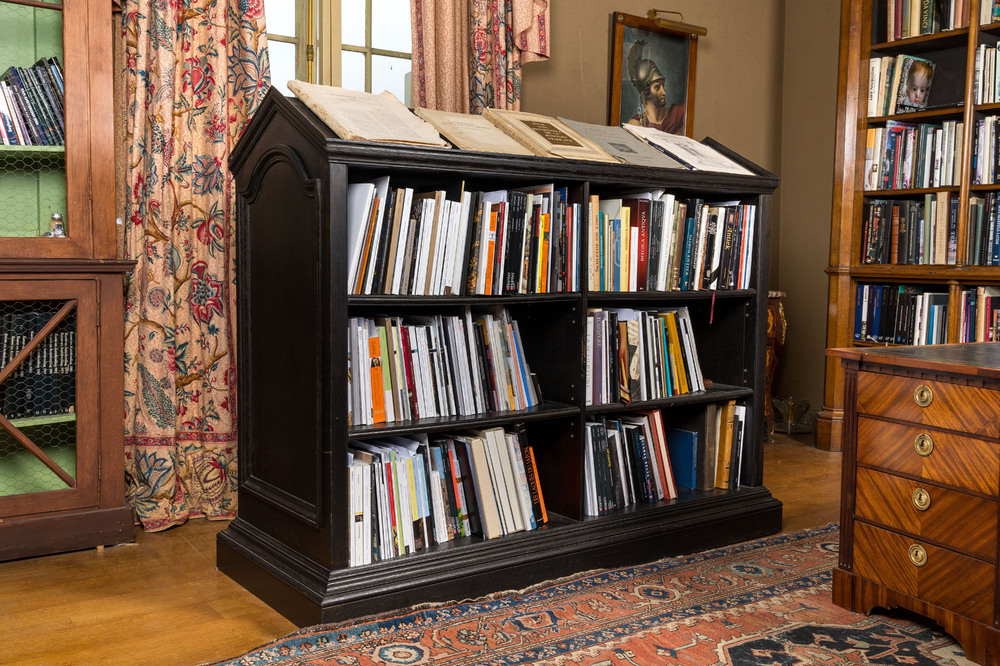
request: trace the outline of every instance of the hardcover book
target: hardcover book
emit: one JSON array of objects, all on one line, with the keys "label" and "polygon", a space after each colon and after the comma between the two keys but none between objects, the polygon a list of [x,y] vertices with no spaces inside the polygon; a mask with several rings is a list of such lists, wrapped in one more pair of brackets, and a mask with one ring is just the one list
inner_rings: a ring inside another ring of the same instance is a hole
[{"label": "hardcover book", "polygon": [[608,154],[596,144],[562,122],[552,117],[527,112],[486,108],[483,112],[483,117],[537,155],[550,157],[607,162],[617,162],[617,159]]},{"label": "hardcover book", "polygon": [[487,119],[477,114],[469,114],[418,107],[413,110],[416,115],[434,126],[439,133],[459,149],[485,152],[524,155],[535,155],[532,151],[500,130]]},{"label": "hardcover book", "polygon": [[449,147],[448,143],[440,137],[437,130],[430,124],[414,115],[407,107],[388,91],[376,95],[332,86],[319,85],[291,79],[288,83],[289,89],[342,139],[438,147]]},{"label": "hardcover book", "polygon": [[897,59],[896,70],[895,107],[895,113],[907,113],[922,110],[926,108],[936,65],[932,61],[914,56],[900,55]]}]

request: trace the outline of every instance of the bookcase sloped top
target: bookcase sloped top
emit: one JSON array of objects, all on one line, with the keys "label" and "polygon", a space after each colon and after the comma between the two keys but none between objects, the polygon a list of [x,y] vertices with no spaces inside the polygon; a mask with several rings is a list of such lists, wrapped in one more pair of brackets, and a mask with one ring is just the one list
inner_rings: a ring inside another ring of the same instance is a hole
[{"label": "bookcase sloped top", "polygon": [[666,187],[681,194],[711,190],[719,196],[769,194],[777,188],[778,177],[710,138],[702,141],[757,174],[753,176],[736,175],[701,171],[691,171],[519,155],[514,155],[341,140],[329,127],[297,99],[286,97],[272,88],[268,93],[230,157],[230,169],[238,172],[276,115],[280,116],[328,157],[329,161],[349,164],[352,170],[370,171],[371,175],[424,172],[437,174],[440,180],[476,179],[501,179],[507,182],[534,183],[542,180],[590,182],[593,186],[613,188]]}]

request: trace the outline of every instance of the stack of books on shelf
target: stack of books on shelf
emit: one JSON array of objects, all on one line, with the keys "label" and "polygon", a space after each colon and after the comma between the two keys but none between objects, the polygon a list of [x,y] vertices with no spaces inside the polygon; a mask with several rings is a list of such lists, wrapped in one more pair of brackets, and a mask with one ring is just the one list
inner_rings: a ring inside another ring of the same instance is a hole
[{"label": "stack of books on shelf", "polygon": [[690,316],[686,307],[643,310],[624,308],[591,308],[587,316],[587,381],[586,404],[593,405],[621,402],[628,404],[705,390],[705,381],[701,369]]},{"label": "stack of books on shelf", "polygon": [[947,340],[948,293],[925,291],[922,287],[913,285],[890,285],[860,284],[856,286],[855,325],[853,339],[857,341],[911,345],[940,344]]},{"label": "stack of books on shelf", "polygon": [[998,173],[1000,173],[1000,151],[997,144],[1000,140],[998,136],[997,127],[998,116],[987,116],[976,121],[976,130],[973,135],[972,171],[974,184],[992,184],[997,183]]},{"label": "stack of books on shelf", "polygon": [[1000,199],[996,192],[990,192],[984,195],[975,195],[970,197],[967,225],[966,264],[972,266],[995,266],[1000,265]]},{"label": "stack of books on shelf", "polygon": [[[8,419],[71,413],[75,407],[75,373],[76,369],[75,330],[70,320],[64,318],[11,373],[0,386],[0,412]],[[7,367],[52,317],[52,311],[6,312],[0,315],[0,368]]]},{"label": "stack of books on shelf", "polygon": [[736,202],[707,202],[701,198],[679,199],[672,194],[659,190],[601,199],[598,195],[591,195],[585,241],[589,249],[587,272],[589,290],[598,292],[747,289],[752,276],[756,210],[755,205]]},{"label": "stack of books on shelf", "polygon": [[1000,287],[990,286],[980,286],[975,288],[963,290],[961,294],[961,308],[959,327],[959,336],[960,342],[993,342],[1000,341]]},{"label": "stack of books on shelf", "polygon": [[32,67],[9,67],[0,77],[0,140],[5,145],[61,146],[65,144],[65,132],[63,74],[57,58],[39,59]]},{"label": "stack of books on shelf", "polygon": [[984,25],[999,21],[1000,21],[1000,0],[981,0],[980,5],[980,23]]},{"label": "stack of books on shelf", "polygon": [[927,108],[936,66],[934,62],[921,57],[900,54],[895,56],[872,57],[869,61],[867,111],[869,117],[893,115],[918,111]]},{"label": "stack of books on shelf", "polygon": [[672,427],[661,410],[656,409],[613,415],[586,422],[586,438],[584,515],[602,516],[636,504],[646,504],[678,498],[678,488],[701,490],[737,488],[741,483],[740,468],[746,430],[747,408],[734,400],[723,403],[711,403],[707,406],[698,429]]},{"label": "stack of books on shelf", "polygon": [[[885,4],[887,12],[887,24],[889,28],[886,42],[966,27],[968,23],[968,2],[961,0],[888,0]],[[989,23],[989,10],[993,0],[983,0],[980,13],[986,18],[980,22]]]},{"label": "stack of books on shelf", "polygon": [[518,325],[504,308],[495,308],[492,312],[474,313],[466,306],[463,315],[391,316],[372,318],[354,317],[349,320],[348,344],[350,423],[360,425],[445,416],[468,416],[485,413],[527,409],[540,403],[539,394],[525,357]]},{"label": "stack of books on shelf", "polygon": [[462,183],[455,184],[454,195],[444,190],[421,192],[405,186],[394,187],[386,176],[371,182],[351,183],[348,188],[348,244],[352,250],[348,285],[351,294],[436,295],[485,295],[550,293],[579,290],[576,249],[580,226],[581,205],[567,203],[567,190],[549,185],[506,190],[468,192]]},{"label": "stack of books on shelf", "polygon": [[961,139],[964,123],[956,121],[944,121],[940,127],[924,123],[917,124],[889,121],[882,127],[871,127],[867,129],[865,155],[865,190],[917,189],[922,188],[957,186],[961,172],[962,156]]},{"label": "stack of books on shelf", "polygon": [[408,554],[432,545],[474,535],[489,539],[516,532],[536,529],[548,520],[532,447],[528,444],[523,426],[517,424],[506,430],[498,427],[447,434],[415,434],[349,441],[349,512],[350,566],[357,566]]},{"label": "stack of books on shelf", "polygon": [[955,265],[957,260],[958,197],[946,191],[925,194],[922,199],[866,199],[863,214],[861,264],[924,264]]}]

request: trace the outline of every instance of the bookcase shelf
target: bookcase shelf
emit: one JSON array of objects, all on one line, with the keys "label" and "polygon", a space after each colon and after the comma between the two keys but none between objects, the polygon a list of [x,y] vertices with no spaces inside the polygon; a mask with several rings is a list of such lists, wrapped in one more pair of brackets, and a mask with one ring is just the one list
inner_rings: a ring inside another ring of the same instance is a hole
[{"label": "bookcase shelf", "polygon": [[[834,203],[831,230],[831,251],[827,348],[866,347],[875,343],[854,340],[858,289],[867,284],[912,285],[947,295],[946,327],[943,342],[962,342],[969,333],[966,327],[968,311],[963,309],[970,289],[1000,285],[1000,266],[979,264],[972,249],[978,227],[969,201],[998,195],[998,184],[976,184],[977,122],[1000,113],[1000,102],[976,104],[977,50],[982,46],[995,45],[1000,23],[979,24],[980,11],[990,0],[967,3],[963,28],[893,40],[887,38],[888,6],[886,0],[848,0],[843,3],[838,105],[838,158],[835,168]],[[943,187],[865,191],[866,145],[869,128],[884,128],[893,121],[938,126],[956,120],[962,125],[954,140],[960,159],[956,159],[954,184]],[[946,264],[863,264],[867,204],[878,199],[924,201],[927,196],[947,195],[954,212],[954,226],[948,231],[956,248],[955,260]],[[933,107],[916,113],[868,116],[870,59],[910,55],[932,60],[936,66],[928,102]],[[827,359],[823,407],[818,418],[816,442],[821,449],[840,450],[843,437],[843,370],[834,358]]]},{"label": "bookcase shelf", "polygon": [[[66,145],[0,145],[0,411],[14,428],[0,427],[0,561],[132,541],[134,537],[132,510],[125,503],[122,410],[123,275],[134,263],[117,259],[115,235],[111,2],[102,0],[68,0],[64,3],[0,0],[0,74],[12,66],[28,68],[43,58],[57,58],[65,70]],[[53,212],[62,215],[66,237],[45,237]]]},{"label": "bookcase shelf", "polygon": [[[271,90],[230,158],[238,189],[239,383],[241,411],[239,516],[218,536],[218,567],[297,624],[340,619],[423,602],[472,597],[502,589],[517,588],[588,568],[627,565],[753,538],[781,530],[781,504],[763,487],[762,456],[766,328],[767,220],[777,178],[709,139],[705,141],[754,172],[748,176],[341,141],[302,104]],[[565,188],[569,202],[586,206],[592,195],[610,196],[638,188],[664,188],[678,196],[736,201],[757,206],[757,231],[752,248],[753,270],[749,288],[730,291],[575,292],[504,296],[348,296],[347,185],[386,176],[410,188],[440,189],[461,182],[466,190],[511,189],[548,183]],[[478,536],[458,538],[370,564],[350,566],[347,442],[397,435],[423,435],[493,427],[521,427],[535,455],[549,520],[536,529],[485,539]],[[350,426],[346,356],[349,318],[453,314],[470,311],[505,309],[518,324],[526,360],[540,388],[541,403],[529,409]],[[733,399],[747,407],[745,448],[740,464],[741,484],[729,490],[680,490],[674,499],[633,506],[598,517],[584,515],[585,420],[643,409],[660,409],[668,426],[704,416],[709,408]],[[705,378],[711,381],[706,390],[628,404],[587,405],[586,332],[588,309],[607,306],[642,309],[687,307]]]}]

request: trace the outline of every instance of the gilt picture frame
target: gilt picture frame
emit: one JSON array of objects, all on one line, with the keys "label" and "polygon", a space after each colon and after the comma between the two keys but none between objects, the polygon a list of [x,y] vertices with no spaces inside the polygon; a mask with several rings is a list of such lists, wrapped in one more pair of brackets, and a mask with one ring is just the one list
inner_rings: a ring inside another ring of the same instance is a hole
[{"label": "gilt picture frame", "polygon": [[616,12],[611,16],[612,28],[608,124],[615,126],[624,123],[641,124],[658,128],[673,134],[692,137],[695,82],[697,35],[663,27],[653,19]]}]

